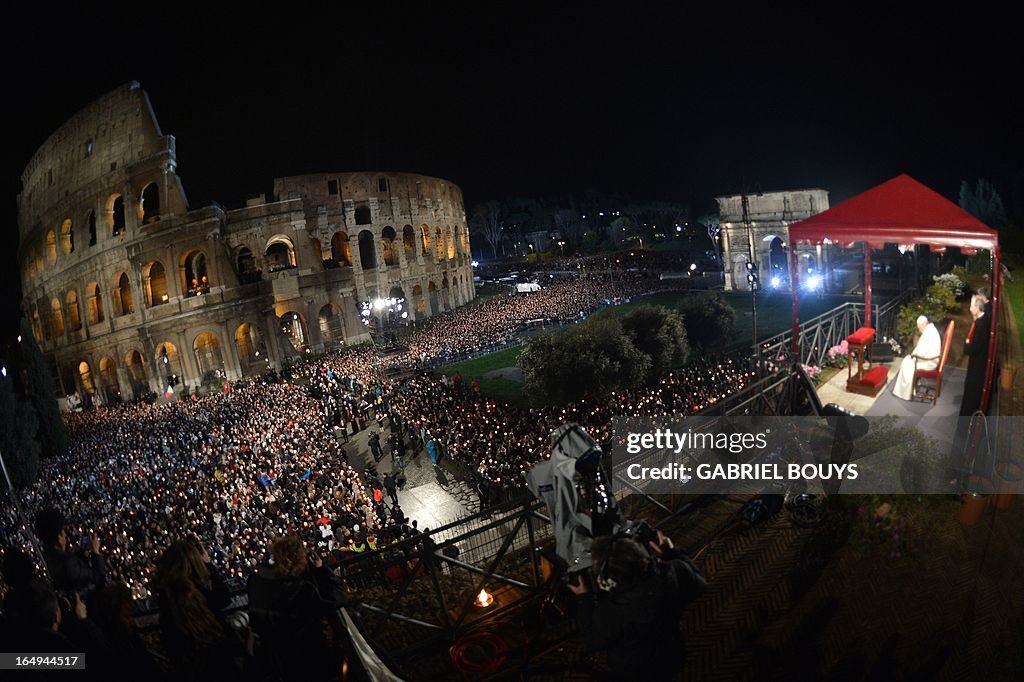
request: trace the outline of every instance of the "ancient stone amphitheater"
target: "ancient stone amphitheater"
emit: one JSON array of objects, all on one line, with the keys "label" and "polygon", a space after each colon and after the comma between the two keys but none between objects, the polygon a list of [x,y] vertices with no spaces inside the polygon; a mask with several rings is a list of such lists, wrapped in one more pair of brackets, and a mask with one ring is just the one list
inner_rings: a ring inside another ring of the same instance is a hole
[{"label": "ancient stone amphitheater", "polygon": [[146,92],[132,82],[90,103],[45,140],[24,170],[19,197],[19,248],[24,310],[45,353],[53,360],[61,393],[95,404],[128,399],[147,391],[163,392],[175,380],[189,389],[221,379],[234,380],[331,347],[369,341],[370,330],[427,318],[474,298],[468,228],[460,187],[448,181],[414,174],[381,172],[326,173],[275,179],[272,201],[261,195],[232,210],[218,205],[190,208],[176,169],[175,138],[161,132]]}]

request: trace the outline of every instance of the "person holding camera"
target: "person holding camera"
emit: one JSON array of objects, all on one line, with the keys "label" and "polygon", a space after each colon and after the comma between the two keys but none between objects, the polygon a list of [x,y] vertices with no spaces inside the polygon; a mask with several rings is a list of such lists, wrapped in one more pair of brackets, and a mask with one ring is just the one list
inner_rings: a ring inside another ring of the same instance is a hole
[{"label": "person holding camera", "polygon": [[104,559],[100,552],[100,539],[93,533],[85,534],[81,539],[77,551],[73,551],[66,532],[64,516],[57,509],[47,508],[38,513],[35,524],[36,535],[44,545],[44,557],[49,578],[58,591],[68,593],[75,592],[84,598],[95,589],[102,588],[106,579],[106,567]]},{"label": "person holding camera", "polygon": [[[330,671],[342,669],[343,649],[325,635],[324,623],[349,601],[337,577],[325,566],[319,555],[307,551],[301,539],[295,534],[277,538],[270,547],[271,565],[253,574],[248,581],[248,601],[251,624],[260,641],[258,656],[266,662],[273,679],[294,679],[307,676],[324,680]],[[337,638],[340,627],[333,632]]]},{"label": "person holding camera", "polygon": [[684,658],[680,621],[685,607],[704,590],[705,581],[689,556],[674,549],[672,541],[659,531],[646,547],[625,533],[595,538],[591,546],[593,581],[580,574],[568,587],[576,597],[578,628],[592,650],[607,652],[613,679],[669,680],[681,670]]}]

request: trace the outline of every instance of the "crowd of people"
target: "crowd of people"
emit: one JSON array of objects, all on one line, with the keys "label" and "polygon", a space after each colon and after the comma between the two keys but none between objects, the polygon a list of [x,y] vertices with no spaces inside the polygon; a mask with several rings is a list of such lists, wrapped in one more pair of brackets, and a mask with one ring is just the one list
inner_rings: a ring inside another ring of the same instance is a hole
[{"label": "crowd of people", "polygon": [[[165,404],[137,403],[66,415],[73,445],[67,454],[44,461],[38,483],[20,492],[18,516],[7,506],[0,514],[0,531],[11,556],[37,538],[55,556],[79,551],[90,556],[89,570],[103,574],[103,585],[124,586],[117,599],[145,599],[166,592],[167,557],[198,546],[207,574],[198,581],[211,596],[219,579],[243,581],[264,570],[276,540],[291,537],[320,552],[328,565],[344,565],[345,559],[422,535],[399,506],[393,478],[382,482],[358,462],[350,463],[346,445],[351,434],[386,424],[392,434],[373,453],[379,460],[382,446],[401,457],[423,451],[458,462],[478,486],[484,505],[525,485],[524,472],[547,455],[548,434],[566,421],[578,422],[606,447],[611,439],[611,417],[667,415],[698,412],[746,385],[752,377],[752,366],[737,358],[699,359],[650,386],[589,401],[531,409],[515,407],[486,398],[474,384],[421,371],[396,377],[388,370],[411,367],[417,358],[489,345],[515,334],[523,323],[535,319],[580,319],[602,301],[645,294],[659,285],[656,280],[642,276],[614,279],[597,276],[556,282],[539,293],[495,299],[442,316],[411,339],[408,353],[384,353],[372,348],[325,354],[217,394],[185,397]],[[61,510],[61,541],[37,521],[54,508]],[[71,595],[81,590],[51,568],[51,578],[63,582]]]}]

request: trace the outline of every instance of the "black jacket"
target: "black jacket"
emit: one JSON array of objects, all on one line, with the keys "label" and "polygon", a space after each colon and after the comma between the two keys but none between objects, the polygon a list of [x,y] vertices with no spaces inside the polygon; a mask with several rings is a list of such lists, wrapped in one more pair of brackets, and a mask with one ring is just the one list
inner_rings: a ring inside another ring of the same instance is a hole
[{"label": "black jacket", "polygon": [[960,413],[961,416],[969,416],[979,409],[985,381],[985,372],[987,363],[990,338],[991,322],[990,314],[986,313],[976,320],[974,332],[970,343],[965,343],[964,352],[968,357],[968,364]]},{"label": "black jacket", "polygon": [[683,666],[684,652],[680,622],[685,606],[704,590],[705,581],[688,557],[680,554],[680,558],[655,561],[635,583],[616,587],[610,592],[588,593],[578,597],[578,626],[591,649],[608,651],[609,664],[615,679],[659,680],[669,679]]},{"label": "black jacket", "polygon": [[84,597],[89,592],[93,589],[102,587],[105,581],[106,569],[103,557],[99,554],[93,554],[88,560],[76,553],[67,551],[63,552],[52,546],[44,549],[44,557],[51,582],[57,590],[69,592],[77,592]]}]

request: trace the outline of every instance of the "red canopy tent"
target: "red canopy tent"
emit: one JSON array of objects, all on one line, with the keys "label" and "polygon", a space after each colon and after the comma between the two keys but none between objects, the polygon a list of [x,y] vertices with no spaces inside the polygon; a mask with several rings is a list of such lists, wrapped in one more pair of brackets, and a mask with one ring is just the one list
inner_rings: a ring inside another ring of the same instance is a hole
[{"label": "red canopy tent", "polygon": [[987,408],[995,365],[1000,289],[1000,253],[997,233],[952,202],[904,173],[824,212],[789,226],[791,282],[793,310],[793,350],[799,357],[799,272],[796,244],[801,242],[815,244],[838,244],[847,248],[858,242],[865,242],[865,326],[871,325],[871,248],[883,248],[886,243],[901,245],[957,246],[969,255],[981,249],[989,249],[993,259],[992,297],[992,316],[988,359],[981,409]]}]

